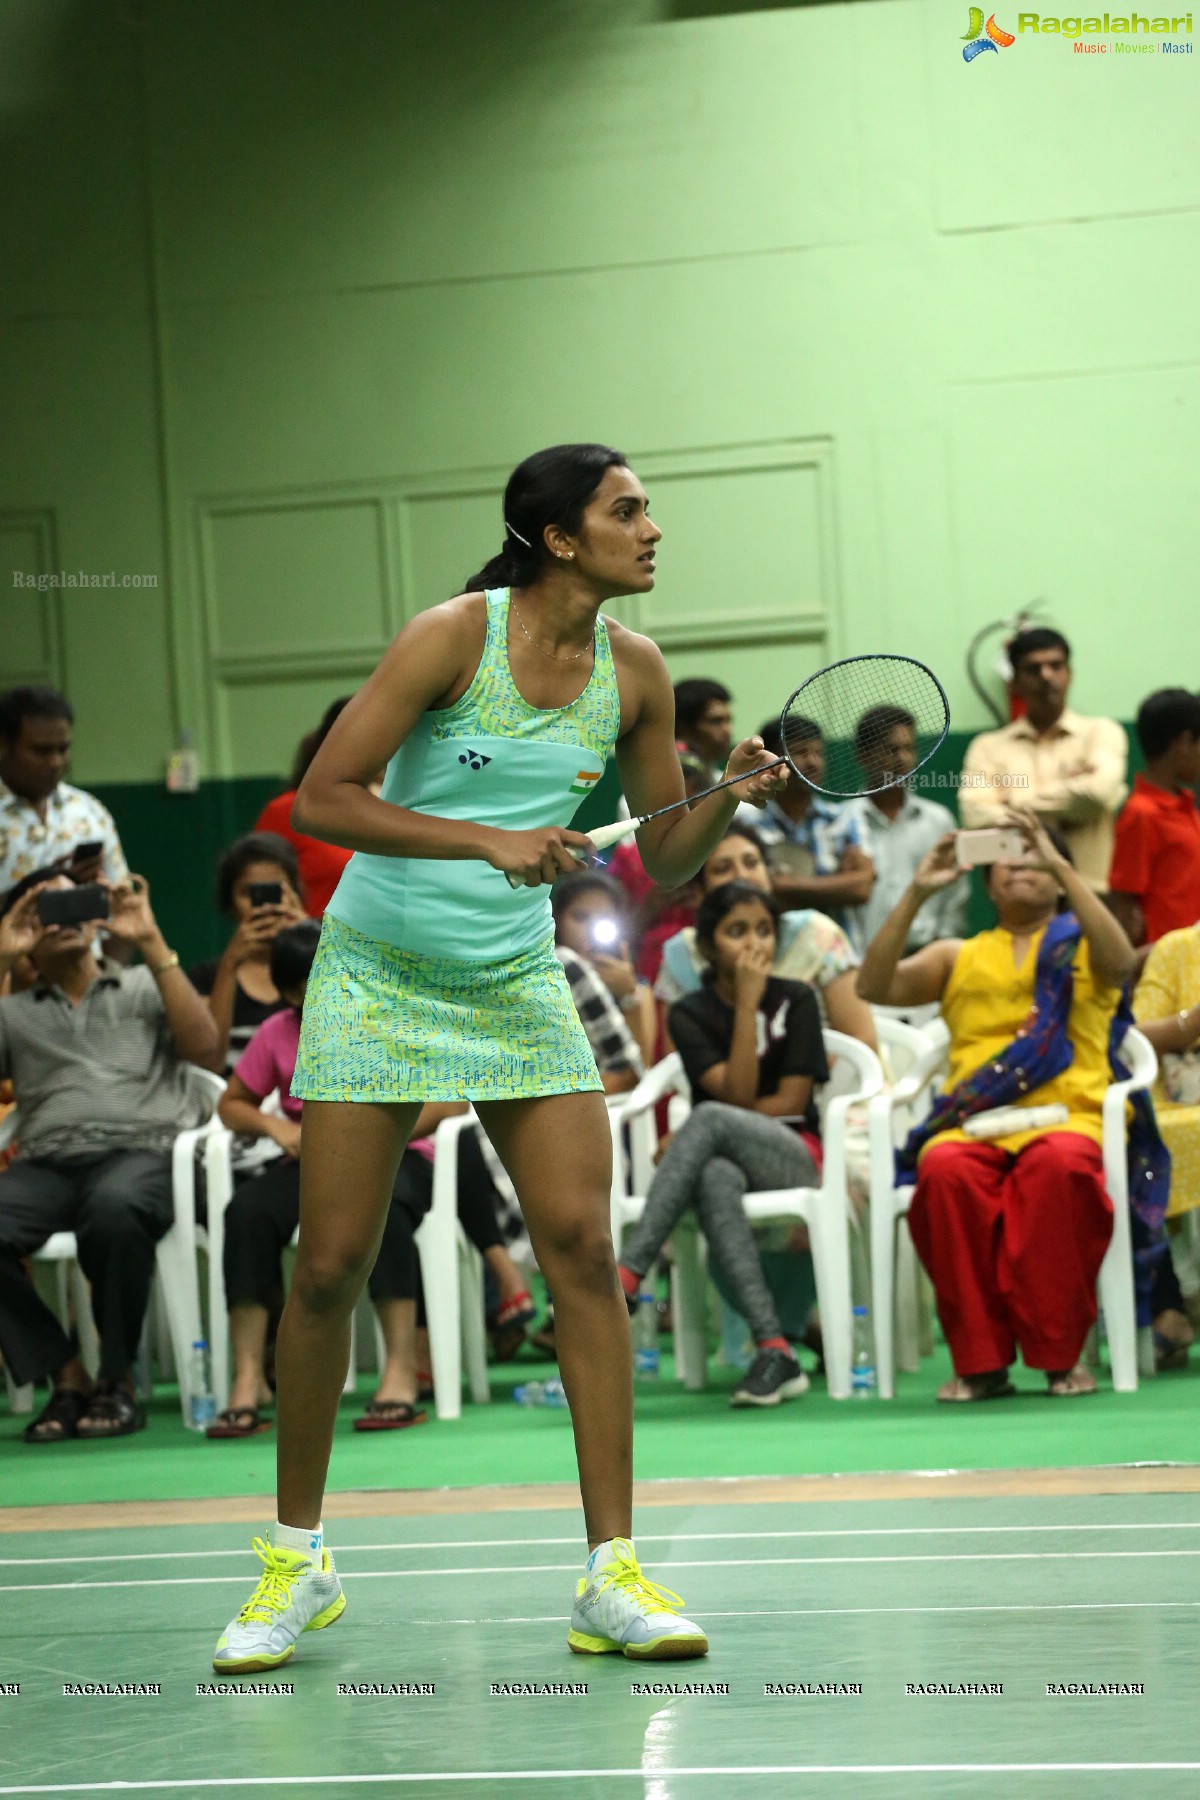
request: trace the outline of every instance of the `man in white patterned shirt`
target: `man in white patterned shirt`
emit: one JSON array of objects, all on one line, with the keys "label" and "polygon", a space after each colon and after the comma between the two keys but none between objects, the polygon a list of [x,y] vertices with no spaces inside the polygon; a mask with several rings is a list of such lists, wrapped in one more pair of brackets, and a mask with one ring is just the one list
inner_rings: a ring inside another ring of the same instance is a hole
[{"label": "man in white patterned shirt", "polygon": [[[76,881],[90,881],[101,875],[114,884],[129,874],[114,821],[105,807],[92,795],[65,782],[72,737],[73,711],[64,695],[49,687],[15,687],[0,696],[0,894],[9,890],[22,876],[57,863],[71,862],[70,874]],[[70,862],[78,846],[98,843],[102,848],[85,858]]]}]

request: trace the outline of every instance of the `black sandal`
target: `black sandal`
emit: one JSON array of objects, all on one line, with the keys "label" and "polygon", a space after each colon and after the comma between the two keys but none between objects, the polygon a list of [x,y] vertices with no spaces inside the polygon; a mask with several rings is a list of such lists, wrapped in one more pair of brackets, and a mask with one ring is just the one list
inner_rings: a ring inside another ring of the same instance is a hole
[{"label": "black sandal", "polygon": [[[90,1403],[88,1396],[73,1388],[55,1387],[42,1411],[25,1426],[22,1434],[24,1441],[31,1444],[60,1442],[76,1438],[79,1419],[88,1411]],[[42,1430],[46,1426],[56,1426],[55,1431]]]},{"label": "black sandal", "polygon": [[123,1387],[114,1383],[100,1383],[97,1387],[78,1424],[76,1435],[82,1439],[99,1440],[129,1435],[145,1427],[146,1419],[144,1410],[134,1397]]},{"label": "black sandal", "polygon": [[263,1419],[259,1410],[251,1407],[226,1408],[216,1416],[215,1421],[206,1428],[206,1436],[210,1439],[227,1439],[247,1437],[270,1429],[270,1421]]}]

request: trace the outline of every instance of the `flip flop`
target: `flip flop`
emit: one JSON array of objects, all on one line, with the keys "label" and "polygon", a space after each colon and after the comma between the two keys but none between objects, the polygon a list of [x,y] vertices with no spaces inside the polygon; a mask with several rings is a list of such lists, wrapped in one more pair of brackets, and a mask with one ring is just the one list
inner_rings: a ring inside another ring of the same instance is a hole
[{"label": "flip flop", "polygon": [[354,1421],[353,1427],[355,1431],[377,1431],[402,1429],[427,1422],[428,1414],[407,1402],[372,1400],[363,1415]]},{"label": "flip flop", "polygon": [[250,1407],[226,1408],[219,1413],[215,1421],[206,1428],[205,1435],[211,1439],[227,1439],[247,1437],[269,1430],[271,1422],[263,1419],[258,1409]]}]

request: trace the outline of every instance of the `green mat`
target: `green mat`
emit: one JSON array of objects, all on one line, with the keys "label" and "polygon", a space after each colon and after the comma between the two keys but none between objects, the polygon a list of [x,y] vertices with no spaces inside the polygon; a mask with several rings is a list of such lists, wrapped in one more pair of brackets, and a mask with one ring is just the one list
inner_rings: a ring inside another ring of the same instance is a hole
[{"label": "green mat", "polygon": [[[657,1383],[638,1382],[635,1472],[640,1479],[914,1470],[1079,1466],[1137,1462],[1193,1462],[1200,1452],[1200,1366],[1149,1381],[1134,1395],[1116,1395],[1104,1383],[1096,1397],[1059,1402],[1046,1398],[1041,1378],[1021,1370],[1018,1398],[980,1405],[938,1406],[933,1395],[951,1369],[941,1346],[916,1375],[900,1376],[896,1401],[831,1402],[818,1382],[805,1397],[770,1410],[733,1412],[727,1403],[734,1373],[712,1366],[708,1390],[689,1394],[675,1383],[669,1355]],[[0,1412],[0,1505],[11,1506],[93,1501],[212,1497],[271,1492],[274,1486],[274,1431],[249,1440],[212,1443],[183,1429],[173,1388],[155,1393],[147,1431],[120,1441],[26,1447],[19,1437],[24,1421]],[[481,1407],[465,1403],[461,1420],[389,1433],[355,1434],[351,1422],[372,1390],[369,1376],[362,1376],[357,1400],[347,1399],[341,1408],[330,1475],[330,1489],[411,1489],[574,1480],[575,1467],[569,1415],[562,1410],[518,1408],[510,1399],[513,1383],[554,1373],[553,1365],[522,1362],[492,1370],[492,1404]]]}]

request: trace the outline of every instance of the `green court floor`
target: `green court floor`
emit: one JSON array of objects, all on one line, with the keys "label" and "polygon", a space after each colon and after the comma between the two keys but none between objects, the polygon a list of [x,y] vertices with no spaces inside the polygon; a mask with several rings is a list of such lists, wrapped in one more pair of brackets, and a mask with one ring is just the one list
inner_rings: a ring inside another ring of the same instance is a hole
[{"label": "green court floor", "polygon": [[[1146,1382],[1132,1395],[1115,1395],[1103,1374],[1097,1396],[1073,1401],[1049,1401],[1040,1378],[1018,1370],[1019,1397],[978,1406],[938,1406],[933,1396],[951,1369],[941,1346],[916,1375],[901,1376],[895,1402],[831,1402],[820,1381],[803,1397],[782,1407],[750,1413],[729,1409],[733,1373],[713,1366],[707,1392],[685,1393],[674,1381],[668,1355],[659,1382],[637,1384],[636,1474],[643,1479],[721,1475],[775,1475],[953,1468],[1019,1468],[1197,1460],[1200,1449],[1200,1365]],[[30,1447],[19,1440],[24,1420],[10,1418],[0,1402],[0,1504],[12,1506],[112,1500],[184,1499],[271,1492],[275,1475],[275,1432],[236,1442],[210,1443],[183,1429],[173,1388],[156,1395],[148,1430],[126,1440]],[[519,1363],[491,1369],[493,1401],[482,1408],[465,1402],[461,1419],[393,1433],[356,1434],[351,1425],[370,1392],[370,1376],[360,1377],[358,1399],[342,1403],[330,1474],[330,1491],[573,1481],[575,1468],[570,1420],[565,1412],[518,1409],[510,1398],[513,1381],[555,1374],[554,1364]]]},{"label": "green court floor", "polygon": [[[205,1693],[212,1645],[258,1569],[239,1530],[219,1526],[0,1535],[0,1683],[21,1686],[0,1700],[0,1795],[125,1793],[307,1796],[497,1794],[696,1800],[829,1794],[867,1800],[1018,1796],[1023,1800],[1182,1800],[1200,1790],[1195,1694],[1200,1683],[1200,1519],[1193,1496],[1135,1496],[646,1507],[638,1522],[642,1560],[710,1630],[713,1651],[704,1662],[651,1666],[569,1655],[564,1626],[580,1558],[581,1520],[571,1511],[344,1521],[333,1543],[346,1582],[347,1612],[330,1630],[306,1638],[292,1666],[259,1680],[270,1691]],[[161,1683],[159,1696],[63,1695],[64,1683]],[[433,1693],[366,1696],[338,1692],[338,1683],[429,1684]],[[582,1694],[496,1692],[496,1687],[585,1683]],[[997,1687],[1003,1692],[908,1693],[906,1684]],[[1048,1684],[1107,1686],[1118,1691],[1047,1693]],[[689,1682],[729,1691],[674,1692]]]}]

